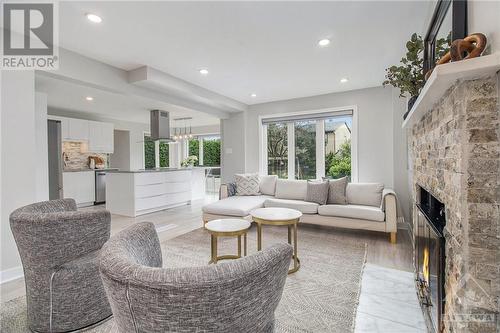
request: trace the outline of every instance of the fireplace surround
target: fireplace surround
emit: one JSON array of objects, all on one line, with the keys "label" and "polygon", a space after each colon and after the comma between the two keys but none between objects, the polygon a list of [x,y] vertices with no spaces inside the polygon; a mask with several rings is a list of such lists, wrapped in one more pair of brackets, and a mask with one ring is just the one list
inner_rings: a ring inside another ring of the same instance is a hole
[{"label": "fireplace surround", "polygon": [[[430,331],[461,333],[497,333],[499,328],[500,268],[500,215],[499,211],[500,197],[500,167],[499,94],[498,73],[455,82],[442,96],[408,127],[409,171],[413,206],[412,219],[415,256],[415,273],[421,284],[425,280],[423,262],[429,262],[428,300],[432,307],[426,306],[426,298],[422,295],[424,315],[428,311]],[[437,226],[427,222],[434,220],[425,214],[442,210],[445,223]],[[435,261],[437,248],[443,252],[439,255],[443,259],[441,275],[437,270],[440,264]],[[435,198],[434,207],[423,205],[427,194]],[[427,244],[429,253],[425,254],[425,247],[417,244]],[[438,300],[440,286],[442,301]],[[444,281],[438,282],[440,276]]]}]

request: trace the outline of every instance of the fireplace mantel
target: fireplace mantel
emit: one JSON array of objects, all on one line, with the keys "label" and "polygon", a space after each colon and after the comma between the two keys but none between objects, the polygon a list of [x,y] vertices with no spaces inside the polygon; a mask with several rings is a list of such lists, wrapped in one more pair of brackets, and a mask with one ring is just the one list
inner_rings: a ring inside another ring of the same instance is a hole
[{"label": "fireplace mantel", "polygon": [[425,113],[429,111],[443,96],[448,89],[459,79],[465,80],[478,78],[482,76],[496,73],[500,68],[500,51],[494,54],[440,65],[435,68],[423,88],[419,96],[402,125],[403,128],[409,127],[419,121]]}]

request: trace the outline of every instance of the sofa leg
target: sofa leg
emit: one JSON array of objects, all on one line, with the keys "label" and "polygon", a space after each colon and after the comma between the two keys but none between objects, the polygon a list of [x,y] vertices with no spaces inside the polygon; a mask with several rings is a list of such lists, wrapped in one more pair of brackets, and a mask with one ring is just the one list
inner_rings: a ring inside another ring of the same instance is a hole
[{"label": "sofa leg", "polygon": [[392,244],[396,244],[397,240],[397,235],[396,237],[397,233],[395,232],[391,232],[390,235],[390,241]]}]

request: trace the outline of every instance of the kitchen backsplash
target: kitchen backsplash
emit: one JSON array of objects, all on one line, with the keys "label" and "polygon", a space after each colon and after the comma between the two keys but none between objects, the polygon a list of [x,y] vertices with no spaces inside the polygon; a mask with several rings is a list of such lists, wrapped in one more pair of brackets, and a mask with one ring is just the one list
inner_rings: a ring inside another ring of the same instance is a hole
[{"label": "kitchen backsplash", "polygon": [[84,142],[71,142],[67,141],[63,143],[63,152],[66,157],[65,160],[65,165],[64,169],[69,170],[84,169],[89,168],[89,156],[98,156],[104,160],[105,167],[108,167],[109,158],[108,154],[94,153],[88,152],[88,144]]}]

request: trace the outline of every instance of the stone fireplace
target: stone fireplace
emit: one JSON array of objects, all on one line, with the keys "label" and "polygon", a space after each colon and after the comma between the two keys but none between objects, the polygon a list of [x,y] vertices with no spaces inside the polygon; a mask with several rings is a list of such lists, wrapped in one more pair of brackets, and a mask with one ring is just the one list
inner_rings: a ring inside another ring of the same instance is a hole
[{"label": "stone fireplace", "polygon": [[[499,327],[500,265],[500,218],[499,211],[500,197],[499,90],[497,74],[473,80],[459,81],[447,90],[443,97],[415,123],[408,130],[410,173],[414,203],[413,216],[414,245],[418,243],[419,217],[422,211],[417,208],[422,188],[444,205],[446,223],[443,229],[444,243],[443,308],[436,327],[437,331],[452,332],[498,332]],[[416,248],[416,278],[421,269]]]}]

